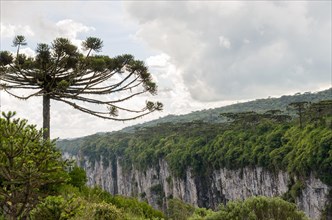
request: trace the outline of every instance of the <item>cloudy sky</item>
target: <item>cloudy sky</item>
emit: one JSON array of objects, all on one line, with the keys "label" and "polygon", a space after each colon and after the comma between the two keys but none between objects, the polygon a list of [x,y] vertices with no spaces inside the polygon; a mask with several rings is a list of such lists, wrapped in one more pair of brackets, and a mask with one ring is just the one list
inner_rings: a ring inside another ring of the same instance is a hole
[{"label": "cloudy sky", "polygon": [[[331,87],[331,1],[197,1],[77,1],[1,1],[1,50],[16,51],[11,46],[14,35],[25,35],[29,44],[21,51],[33,57],[37,43],[49,43],[56,37],[66,37],[79,46],[82,40],[89,36],[99,37],[105,42],[102,53],[112,56],[127,53],[133,54],[136,58],[145,61],[159,87],[158,95],[149,99],[158,100],[164,103],[164,110],[139,120],[126,123],[102,120],[74,110],[70,107],[56,102],[51,102],[51,136],[63,138],[76,137],[92,134],[97,132],[117,130],[132,124],[139,123],[171,114],[182,114],[197,110],[217,107],[240,101],[279,96],[298,92],[317,91]],[[16,110],[19,117],[27,118],[31,123],[41,125],[41,98],[37,97],[26,101],[19,101],[1,91],[1,111]],[[145,102],[146,96],[132,101],[132,106]]]}]

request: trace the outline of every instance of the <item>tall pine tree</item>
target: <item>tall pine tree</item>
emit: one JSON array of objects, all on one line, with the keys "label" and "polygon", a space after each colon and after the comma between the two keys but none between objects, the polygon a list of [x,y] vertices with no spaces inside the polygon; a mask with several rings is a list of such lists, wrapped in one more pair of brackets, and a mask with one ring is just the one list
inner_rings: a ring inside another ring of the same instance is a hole
[{"label": "tall pine tree", "polygon": [[[145,105],[140,108],[136,109],[125,107],[125,102],[137,96],[145,93],[149,93],[153,95],[157,94],[157,87],[144,63],[127,54],[114,57],[93,54],[93,52],[100,52],[104,43],[100,38],[88,37],[82,44],[83,51],[86,51],[85,55],[81,53],[75,45],[65,38],[57,38],[50,45],[41,43],[37,47],[35,57],[28,57],[20,53],[20,47],[27,44],[26,40],[24,36],[16,36],[13,41],[13,46],[17,47],[16,56],[7,51],[0,52],[0,89],[4,90],[11,95],[17,98],[26,100],[34,96],[43,96],[43,117],[44,139],[50,138],[50,100],[54,100],[65,103],[80,111],[105,119],[123,121],[135,119],[148,114],[157,110],[161,110],[163,106],[161,102],[156,102],[146,101]],[[15,89],[23,89],[28,91],[24,95],[20,95],[11,90]],[[117,117],[119,112],[127,112],[131,116]],[[104,110],[99,106],[104,106]]]}]

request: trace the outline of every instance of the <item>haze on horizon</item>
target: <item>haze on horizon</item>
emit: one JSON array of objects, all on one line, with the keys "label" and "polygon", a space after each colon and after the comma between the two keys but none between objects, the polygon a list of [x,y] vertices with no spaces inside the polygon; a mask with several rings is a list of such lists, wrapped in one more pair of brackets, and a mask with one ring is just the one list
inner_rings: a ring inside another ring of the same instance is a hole
[{"label": "haze on horizon", "polygon": [[[158,95],[151,99],[164,102],[164,110],[138,120],[124,123],[99,119],[75,110],[68,106],[52,101],[51,114],[51,136],[63,138],[79,137],[95,133],[116,130],[135,124],[172,114],[183,114],[198,110],[218,107],[247,100],[293,94],[299,92],[315,92],[332,87],[331,78],[331,1],[259,1],[255,2],[237,1],[171,1],[123,1],[0,1],[1,18],[1,50],[16,51],[11,45],[14,35],[25,35],[29,44],[21,50],[29,55],[33,55],[37,43],[49,43],[57,37],[66,37],[79,46],[82,40],[89,36],[100,37],[104,42],[103,54],[113,56],[126,53],[132,54],[137,58],[145,61],[159,87]],[[25,101],[20,101],[1,91],[1,111],[17,111],[19,117],[26,118],[32,123],[41,126],[42,101],[40,97]],[[144,102],[147,97],[143,97],[134,100],[131,105]]]}]

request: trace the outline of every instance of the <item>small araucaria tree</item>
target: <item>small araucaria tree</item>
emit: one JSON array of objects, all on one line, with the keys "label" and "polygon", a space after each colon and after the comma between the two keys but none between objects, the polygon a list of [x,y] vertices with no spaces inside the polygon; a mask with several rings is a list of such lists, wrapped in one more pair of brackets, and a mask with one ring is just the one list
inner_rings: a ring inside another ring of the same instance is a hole
[{"label": "small araucaria tree", "polygon": [[[93,52],[100,52],[104,43],[100,38],[88,37],[82,44],[83,50],[86,52],[84,56],[67,38],[58,38],[53,41],[51,45],[42,43],[37,45],[36,53],[36,57],[28,57],[24,54],[20,54],[20,47],[27,44],[24,36],[16,36],[13,41],[13,46],[17,47],[16,56],[7,51],[0,51],[0,89],[4,90],[11,95],[17,98],[26,100],[34,96],[43,96],[43,117],[44,139],[50,138],[50,99],[68,104],[81,111],[104,119],[108,119],[120,121],[132,120],[148,114],[154,111],[162,109],[162,103],[147,101],[143,108],[135,109],[124,107],[126,101],[144,93],[156,94],[157,88],[147,68],[142,61],[137,60],[131,55],[123,55],[115,57],[111,57],[103,55],[93,55]],[[28,91],[25,95],[20,95],[13,92],[12,89],[24,89]],[[120,111],[130,113],[128,117],[117,117]],[[103,110],[99,107],[101,105],[105,106]]]},{"label": "small araucaria tree", "polygon": [[65,170],[67,169],[68,163],[62,159],[61,152],[56,148],[55,143],[48,140],[43,140],[41,130],[37,130],[35,126],[27,124],[27,120],[13,119],[15,113],[10,112],[7,114],[3,114],[3,118],[0,118],[0,220],[2,216],[9,220],[26,219],[32,209],[37,205],[40,200],[49,194],[60,184],[68,181],[68,175]]}]

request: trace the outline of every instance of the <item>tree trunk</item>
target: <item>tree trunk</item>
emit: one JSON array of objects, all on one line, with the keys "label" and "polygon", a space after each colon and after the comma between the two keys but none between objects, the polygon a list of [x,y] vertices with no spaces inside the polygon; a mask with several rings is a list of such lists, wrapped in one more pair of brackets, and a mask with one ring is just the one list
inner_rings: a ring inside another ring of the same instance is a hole
[{"label": "tree trunk", "polygon": [[43,96],[43,130],[43,136],[44,140],[49,139],[50,137],[50,95],[46,94],[44,95]]}]

